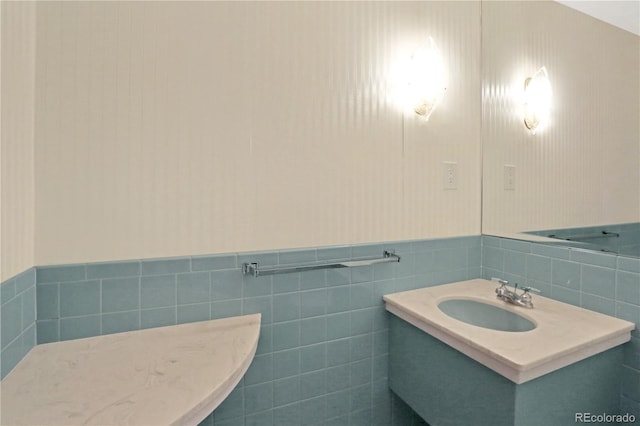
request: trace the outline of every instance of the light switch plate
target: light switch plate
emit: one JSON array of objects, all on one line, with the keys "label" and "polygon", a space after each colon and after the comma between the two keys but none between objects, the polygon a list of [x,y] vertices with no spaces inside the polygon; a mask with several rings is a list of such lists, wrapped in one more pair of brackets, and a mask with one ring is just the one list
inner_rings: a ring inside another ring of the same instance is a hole
[{"label": "light switch plate", "polygon": [[443,169],[444,189],[453,190],[458,189],[458,166],[456,162],[443,162]]},{"label": "light switch plate", "polygon": [[513,165],[504,165],[504,190],[515,190],[516,186],[516,174],[515,176],[516,167]]}]

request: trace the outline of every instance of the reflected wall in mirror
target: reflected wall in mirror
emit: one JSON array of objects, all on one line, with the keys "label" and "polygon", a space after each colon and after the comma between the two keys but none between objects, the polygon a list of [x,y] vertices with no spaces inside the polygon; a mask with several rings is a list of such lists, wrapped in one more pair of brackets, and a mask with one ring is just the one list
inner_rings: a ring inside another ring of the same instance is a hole
[{"label": "reflected wall in mirror", "polygon": [[[546,236],[554,234],[566,244],[633,255],[640,255],[640,247],[621,249],[622,239],[640,244],[640,37],[600,21],[555,2],[502,2],[482,1],[483,135],[483,197],[482,234],[523,238],[522,232],[533,232]],[[532,134],[524,125],[523,102],[524,81],[543,66],[546,68],[553,92],[549,123],[544,130]],[[601,231],[621,234],[617,238]],[[622,228],[613,225],[630,224]]]}]

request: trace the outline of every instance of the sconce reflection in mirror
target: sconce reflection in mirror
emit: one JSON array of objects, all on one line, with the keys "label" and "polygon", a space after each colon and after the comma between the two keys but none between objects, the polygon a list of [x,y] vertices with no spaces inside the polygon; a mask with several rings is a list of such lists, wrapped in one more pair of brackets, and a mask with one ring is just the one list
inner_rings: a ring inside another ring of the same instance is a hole
[{"label": "sconce reflection in mirror", "polygon": [[547,73],[546,68],[542,66],[532,77],[525,79],[524,98],[524,125],[534,134],[546,126],[550,115],[552,91],[550,82]]},{"label": "sconce reflection in mirror", "polygon": [[413,52],[407,71],[406,101],[405,105],[410,106],[416,114],[426,121],[428,120],[430,116],[444,96],[446,89],[446,78],[443,58],[433,39],[429,37],[425,46],[420,47]]}]

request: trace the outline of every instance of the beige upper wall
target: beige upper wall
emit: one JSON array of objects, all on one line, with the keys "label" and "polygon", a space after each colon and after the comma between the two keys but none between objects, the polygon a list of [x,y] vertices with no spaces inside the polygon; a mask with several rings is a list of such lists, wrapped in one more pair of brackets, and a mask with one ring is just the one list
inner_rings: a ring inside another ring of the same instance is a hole
[{"label": "beige upper wall", "polygon": [[[555,2],[482,2],[483,71],[483,234],[496,234],[529,230],[636,222],[640,221],[640,37],[587,16]],[[542,66],[546,66],[553,90],[553,101],[550,124],[545,131],[532,136],[525,128],[518,99],[526,79]],[[505,164],[516,165],[516,191],[504,191],[503,172]]]},{"label": "beige upper wall", "polygon": [[34,265],[34,143],[35,35],[35,4],[30,2],[13,2],[1,1],[0,6],[0,283]]},{"label": "beige upper wall", "polygon": [[[498,152],[491,164],[485,157],[484,232],[507,228],[586,224],[621,212],[614,221],[637,221],[638,193],[629,190],[639,179],[637,144],[618,145],[620,128],[628,139],[638,141],[638,103],[638,38],[556,4],[543,5],[539,15],[523,2],[514,11],[507,2],[485,2],[483,7],[504,8],[493,21],[485,8],[483,38],[497,42],[485,61],[485,102],[484,129],[481,133],[480,4],[456,2],[301,3],[199,2],[44,2],[37,5],[36,123],[31,127],[34,88],[28,48],[7,72],[7,34],[20,35],[35,55],[33,19],[22,31],[7,23],[7,2],[3,2],[3,83],[9,73],[22,82],[21,96],[2,87],[3,105],[10,96],[27,111],[8,126],[3,108],[2,147],[2,280],[34,264],[50,264],[478,234],[480,230],[480,134],[485,138],[485,153]],[[427,34],[434,36],[447,62],[449,86],[443,102],[426,125],[404,115],[392,100],[393,70]],[[548,67],[554,86],[554,122],[549,132],[533,137],[527,134],[507,92],[543,63]],[[460,180],[458,191],[442,190],[442,161],[458,161]],[[502,199],[502,165],[517,165],[517,190]],[[7,144],[7,126],[20,129],[27,142],[37,135],[35,155],[31,144]],[[594,202],[586,194],[595,188],[604,196]],[[577,45],[572,34],[587,30]],[[35,3],[22,2],[23,7],[32,14]],[[570,190],[560,189],[565,183],[578,184]],[[615,174],[603,159],[616,163]],[[549,198],[543,190],[557,188]]]},{"label": "beige upper wall", "polygon": [[[356,243],[480,234],[480,3],[472,2],[44,2],[38,4],[36,112],[36,264],[50,264]],[[425,124],[406,114],[393,102],[394,69],[431,35],[442,50],[450,83],[442,104]],[[443,190],[443,161],[458,162],[459,189]]]}]

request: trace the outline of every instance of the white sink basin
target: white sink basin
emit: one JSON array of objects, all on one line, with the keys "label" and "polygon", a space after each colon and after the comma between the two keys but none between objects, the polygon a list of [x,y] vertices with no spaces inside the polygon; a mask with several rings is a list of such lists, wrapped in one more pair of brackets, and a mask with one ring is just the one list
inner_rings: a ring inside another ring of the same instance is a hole
[{"label": "white sink basin", "polygon": [[513,332],[524,332],[532,330],[536,327],[535,323],[522,316],[515,313],[487,303],[471,299],[451,299],[442,301],[438,304],[438,308],[447,315],[457,320],[476,326],[500,331]]},{"label": "white sink basin", "polygon": [[633,323],[567,304],[541,296],[533,296],[534,309],[529,309],[505,303],[495,298],[496,283],[481,279],[466,281],[385,295],[386,309],[390,312],[517,384],[526,382],[614,347],[630,340],[630,332],[635,328]]}]

